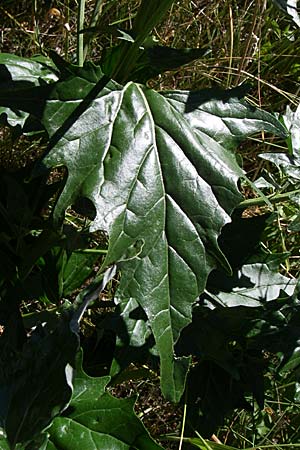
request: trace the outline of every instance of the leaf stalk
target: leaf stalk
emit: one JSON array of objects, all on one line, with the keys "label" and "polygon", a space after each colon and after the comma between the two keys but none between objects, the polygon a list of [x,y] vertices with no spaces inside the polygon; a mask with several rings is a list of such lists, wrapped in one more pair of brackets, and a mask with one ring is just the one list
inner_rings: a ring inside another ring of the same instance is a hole
[{"label": "leaf stalk", "polygon": [[[291,196],[295,195],[300,194],[300,189],[295,190],[280,194],[273,194],[266,197],[268,201],[274,204],[290,200]],[[266,204],[266,200],[262,197],[259,197],[255,198],[247,199],[241,202],[237,207],[237,209],[245,209],[249,207],[258,206],[262,206]]]}]

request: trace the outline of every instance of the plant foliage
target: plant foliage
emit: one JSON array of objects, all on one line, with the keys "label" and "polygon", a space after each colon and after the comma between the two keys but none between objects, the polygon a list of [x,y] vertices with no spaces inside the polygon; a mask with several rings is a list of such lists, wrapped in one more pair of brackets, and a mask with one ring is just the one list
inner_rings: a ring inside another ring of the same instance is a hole
[{"label": "plant foliage", "polygon": [[[242,199],[238,181],[246,176],[233,151],[241,140],[262,130],[285,137],[286,129],[272,114],[252,107],[244,99],[245,86],[225,91],[213,89],[198,91],[156,91],[144,84],[154,74],[149,68],[149,56],[165,54],[166,64],[156,64],[155,74],[177,66],[198,56],[202,53],[152,48],[152,53],[143,45],[155,25],[172,2],[158,2],[156,13],[143,1],[134,23],[131,37],[103,55],[103,68],[88,62],[82,68],[66,62],[57,55],[42,61],[24,59],[5,54],[0,54],[0,111],[8,125],[24,127],[28,120],[38,125],[48,143],[46,154],[37,162],[33,171],[3,175],[0,212],[1,218],[0,252],[8,263],[1,271],[1,324],[5,328],[0,340],[1,373],[0,410],[3,448],[69,448],[159,449],[133,412],[134,399],[117,400],[105,391],[109,377],[90,378],[81,369],[79,323],[87,307],[96,300],[113,276],[115,265],[120,277],[114,296],[114,310],[100,325],[102,333],[112,329],[116,339],[110,374],[115,377],[133,361],[159,364],[161,389],[167,399],[179,403],[185,390],[190,407],[188,418],[190,431],[195,427],[211,434],[229,410],[246,404],[245,393],[253,393],[259,405],[263,406],[263,351],[281,352],[285,364],[296,350],[294,334],[299,324],[294,324],[292,338],[281,343],[298,309],[296,282],[276,272],[262,254],[253,256],[264,224],[233,216]],[[64,221],[69,209],[80,200],[93,206],[91,215],[87,214],[89,230],[77,230]],[[19,306],[27,299],[39,299],[45,310],[23,317]],[[100,268],[90,286],[81,290],[73,304],[62,300],[81,287],[97,263]],[[102,259],[98,261],[103,245],[91,249],[93,233],[101,232],[108,236],[109,242]],[[225,229],[240,230],[239,245],[248,251],[231,250]],[[62,165],[66,170],[58,181],[49,181],[49,171]],[[249,230],[255,230],[252,246],[246,243]],[[191,356],[198,361],[191,367]],[[253,383],[254,372],[258,383]]]}]

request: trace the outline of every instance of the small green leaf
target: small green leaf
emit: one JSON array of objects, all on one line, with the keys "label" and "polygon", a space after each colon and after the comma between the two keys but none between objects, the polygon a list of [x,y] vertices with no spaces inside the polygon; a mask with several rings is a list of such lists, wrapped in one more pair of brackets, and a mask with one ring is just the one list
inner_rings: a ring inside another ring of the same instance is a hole
[{"label": "small green leaf", "polygon": [[294,350],[291,356],[290,357],[281,368],[281,373],[294,370],[298,368],[299,368],[300,364],[300,345],[299,347],[300,342],[298,341],[297,343],[298,345]]},{"label": "small green leaf", "polygon": [[[11,449],[7,440],[5,437],[1,436],[0,439],[0,450],[11,450]],[[3,432],[0,428],[0,433],[4,433]]]},{"label": "small green leaf", "polygon": [[300,179],[300,110],[299,105],[294,113],[288,106],[286,112],[282,117],[284,122],[290,134],[288,142],[289,144],[289,153],[267,153],[259,155],[261,158],[271,162],[277,166],[288,178],[290,182],[294,184],[299,183]]},{"label": "small green leaf", "polygon": [[1,116],[3,116],[9,125],[13,127],[19,126],[23,128],[29,116],[29,114],[25,112],[19,111],[15,111],[9,108],[4,107],[0,107],[0,123],[2,122]]},{"label": "small green leaf", "polygon": [[109,382],[109,377],[95,378],[88,377],[83,371],[81,367],[81,357],[79,357],[77,363],[77,369],[74,381],[74,391],[70,405],[64,416],[55,418],[51,427],[47,429],[48,439],[53,444],[53,449],[68,450],[93,450],[96,448],[108,450],[129,450],[132,448],[139,450],[158,450],[162,448],[153,441],[144,427],[133,411],[135,398],[121,399],[117,399],[105,391],[106,384]]},{"label": "small green leaf", "polygon": [[63,295],[66,296],[72,293],[76,288],[80,287],[90,274],[93,270],[94,265],[99,258],[99,254],[95,253],[90,253],[78,252],[74,251],[70,256],[67,261],[64,267],[63,272],[62,279],[63,277],[62,283]]},{"label": "small green leaf", "polygon": [[[45,58],[41,59],[33,58],[21,58],[16,55],[4,53],[0,53],[0,91],[9,89],[13,86],[17,86],[19,89],[22,88],[32,86],[39,86],[43,84],[56,82],[58,78],[53,64],[50,59]],[[18,126],[23,128],[29,116],[29,113],[24,111],[20,111],[14,108],[0,107],[0,119],[2,115],[6,118],[8,124],[13,127]]]},{"label": "small green leaf", "polygon": [[22,83],[30,85],[39,86],[44,83],[52,83],[58,80],[57,71],[50,58],[21,58],[17,55],[5,53],[0,53],[0,60],[1,73],[0,78],[0,87],[9,86],[12,82]]},{"label": "small green leaf", "polygon": [[[295,289],[297,282],[278,273],[271,271],[266,264],[257,263],[255,264],[246,264],[237,272],[232,280],[231,289],[229,292],[215,292],[213,297],[225,306],[242,306],[255,307],[260,306],[279,297],[281,290],[291,297]],[[227,290],[230,284],[228,279]]]},{"label": "small green leaf", "polygon": [[141,53],[133,70],[129,75],[128,79],[145,84],[150,79],[169,70],[173,70],[179,67],[202,57],[208,53],[208,49],[188,49],[190,48],[183,49],[179,49],[157,45],[147,46],[140,50]]},{"label": "small green leaf", "polygon": [[119,37],[117,37],[121,40],[124,40],[129,42],[134,43],[134,38],[129,34],[122,30],[118,29],[118,31]]}]

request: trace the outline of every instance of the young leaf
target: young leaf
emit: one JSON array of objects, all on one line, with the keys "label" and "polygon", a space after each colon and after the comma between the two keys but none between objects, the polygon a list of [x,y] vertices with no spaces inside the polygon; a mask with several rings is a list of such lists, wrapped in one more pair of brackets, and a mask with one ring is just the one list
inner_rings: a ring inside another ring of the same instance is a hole
[{"label": "young leaf", "polygon": [[139,40],[143,42],[148,35],[159,22],[160,22],[174,2],[174,0],[153,0],[150,4],[150,2],[146,0],[142,0],[138,13],[134,20],[133,27],[133,33],[138,36]]},{"label": "young leaf", "polygon": [[[173,70],[179,67],[203,56],[208,53],[207,49],[190,48],[179,49],[157,45],[156,46],[152,40],[148,46],[148,44],[139,49],[138,57],[136,63],[131,72],[129,72],[126,81],[133,81],[145,84],[151,79],[169,70]],[[117,58],[121,51],[121,45],[108,50],[101,62],[104,72],[107,74],[111,73],[115,58]]]},{"label": "young leaf", "polygon": [[110,77],[122,83],[124,83],[131,78],[129,76],[135,68],[140,55],[140,48],[148,38],[153,29],[161,20],[174,1],[175,0],[154,0],[150,2],[147,0],[142,0],[136,16],[133,22],[133,26],[130,35],[135,38],[129,42],[125,41],[118,47],[116,47],[116,51],[109,52],[111,61],[108,61],[107,67],[109,70],[104,72]]},{"label": "young leaf", "polygon": [[162,448],[152,440],[143,425],[133,411],[135,398],[117,399],[105,391],[106,385],[109,381],[109,377],[93,378],[86,376],[81,367],[81,356],[77,361],[77,368],[74,383],[74,392],[68,409],[63,416],[55,418],[51,426],[47,431],[48,439],[47,449],[72,450],[92,450],[96,448],[108,450],[129,450],[133,448],[137,450],[158,450]]}]

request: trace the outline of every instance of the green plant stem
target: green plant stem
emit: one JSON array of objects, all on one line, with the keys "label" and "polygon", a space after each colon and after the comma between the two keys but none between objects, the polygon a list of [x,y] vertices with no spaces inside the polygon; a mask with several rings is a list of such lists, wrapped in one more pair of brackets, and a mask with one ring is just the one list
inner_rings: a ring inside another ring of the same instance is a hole
[{"label": "green plant stem", "polygon": [[78,66],[82,67],[84,62],[84,35],[80,32],[83,30],[84,26],[85,3],[85,0],[80,0],[79,3],[78,11],[77,26],[77,62]]},{"label": "green plant stem", "polygon": [[205,449],[209,450],[213,450],[209,442],[210,441],[205,440],[196,430],[196,434],[203,445]]},{"label": "green plant stem", "polygon": [[40,37],[38,24],[37,19],[37,8],[38,10],[37,4],[37,0],[34,0],[33,3],[33,18],[34,36],[34,42],[40,47],[39,43],[40,41],[39,37]]},{"label": "green plant stem", "polygon": [[[268,201],[272,203],[278,203],[289,200],[292,195],[300,194],[300,189],[296,189],[296,190],[281,194],[278,194],[267,196]],[[237,209],[245,209],[249,207],[256,206],[262,206],[266,204],[265,199],[261,197],[257,197],[259,198],[253,198],[242,201],[237,207]]]},{"label": "green plant stem", "polygon": [[[96,0],[96,1],[92,15],[88,28],[92,28],[97,26],[100,15],[101,15],[104,3],[104,0]],[[94,33],[87,33],[87,34],[84,40],[83,56],[85,61],[85,59],[88,53],[90,44],[94,36]]]}]

